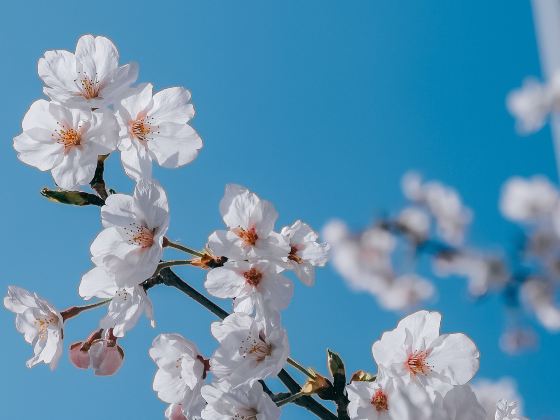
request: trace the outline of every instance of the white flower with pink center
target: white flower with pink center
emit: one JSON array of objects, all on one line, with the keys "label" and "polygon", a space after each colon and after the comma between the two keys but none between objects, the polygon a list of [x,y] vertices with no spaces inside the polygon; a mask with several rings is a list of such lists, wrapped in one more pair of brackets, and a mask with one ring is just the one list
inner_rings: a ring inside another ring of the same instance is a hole
[{"label": "white flower with pink center", "polygon": [[140,181],[135,188],[133,196],[121,194],[114,194],[109,196],[101,210],[102,222],[105,229],[100,232],[91,246],[92,262],[96,265],[115,275],[118,284],[127,287],[135,286],[152,276],[157,267],[163,253],[163,239],[169,225],[169,211],[166,193],[161,186],[154,181]]},{"label": "white flower with pink center", "polygon": [[152,161],[156,161],[159,165],[169,168],[177,168],[193,161],[202,147],[202,141],[198,134],[188,123],[194,117],[194,108],[190,102],[191,96],[189,91],[180,87],[169,88],[154,94],[152,84],[146,84],[137,89],[134,93],[122,100],[117,109],[117,117],[120,127],[120,135],[119,148],[123,165],[127,175],[134,179],[151,178],[152,170]]},{"label": "white flower with pink center", "polygon": [[22,125],[23,133],[14,138],[13,145],[21,161],[42,171],[50,171],[57,185],[62,188],[70,190],[75,189],[90,182],[94,175],[99,155],[109,154],[116,149],[118,126],[114,117],[108,112],[74,109],[70,109],[58,104],[44,100],[39,100],[33,103],[23,119]]},{"label": "white flower with pink center", "polygon": [[290,251],[287,260],[288,267],[294,270],[299,279],[305,284],[309,286],[313,285],[315,278],[315,267],[321,267],[325,265],[328,259],[329,244],[318,242],[319,236],[310,226],[298,220],[290,226],[284,227],[281,231],[281,235],[284,236],[290,247]]},{"label": "white flower with pink center", "polygon": [[245,383],[251,383],[269,376],[277,375],[285,364],[289,354],[289,348],[287,336],[285,331],[278,323],[278,319],[273,322],[271,318],[256,320],[247,314],[241,313],[233,313],[222,321],[214,322],[211,326],[212,335],[218,340],[220,344],[210,361],[212,372],[218,379],[226,379],[233,387]]},{"label": "white flower with pink center", "polygon": [[391,377],[399,378],[406,383],[414,382],[423,386],[429,391],[439,391],[446,392],[452,385],[461,385],[467,383],[477,371],[479,366],[479,352],[472,340],[462,333],[439,335],[441,316],[438,312],[419,311],[405,318],[399,322],[396,329],[384,333],[381,338],[373,344],[372,350],[373,356],[381,371]]},{"label": "white flower with pink center", "polygon": [[[152,387],[162,401],[172,404],[179,404],[181,413],[189,419],[193,416],[199,415],[202,408],[200,390],[210,368],[209,361],[202,356],[194,343],[177,334],[160,334],[154,340],[149,352],[150,356],[158,367]],[[178,408],[174,408],[176,415],[180,418]]]},{"label": "white flower with pink center", "polygon": [[220,298],[234,298],[234,311],[243,313],[252,314],[265,306],[274,311],[280,311],[287,307],[293,294],[293,283],[281,274],[284,269],[279,265],[266,261],[246,262],[241,261],[237,262],[226,262],[223,267],[215,268],[209,271],[205,282],[205,286],[209,293]]},{"label": "white flower with pink center", "polygon": [[84,35],[78,39],[75,54],[65,50],[57,50],[47,51],[38,63],[38,73],[45,84],[44,93],[53,100],[73,108],[77,107],[86,109],[106,107],[120,100],[127,92],[131,84],[136,81],[138,74],[138,66],[134,63],[122,66],[118,65],[119,55],[115,46],[109,39],[100,36]]},{"label": "white flower with pink center", "polygon": [[209,385],[202,386],[202,395],[208,404],[202,412],[202,419],[207,420],[221,420],[228,419],[251,420],[276,420],[280,418],[281,410],[264,391],[260,383],[256,382],[233,388],[228,382],[223,381]]},{"label": "white flower with pink center", "polygon": [[51,370],[55,369],[62,353],[63,327],[63,319],[60,313],[49,303],[41,298],[36,294],[15,286],[9,286],[7,295],[4,299],[4,305],[7,309],[16,314],[16,327],[18,331],[24,335],[25,341],[33,345],[34,349],[34,356],[27,361],[27,367],[30,368],[42,362],[50,365]]},{"label": "white flower with pink center", "polygon": [[412,384],[406,385],[394,379],[378,377],[376,381],[371,382],[361,381],[354,381],[346,386],[349,400],[348,411],[351,420],[428,420],[432,410],[432,404],[426,391]]},{"label": "white flower with pink center", "polygon": [[145,314],[154,328],[155,324],[152,303],[142,286],[138,285],[125,287],[119,284],[115,275],[100,267],[95,267],[83,276],[79,288],[80,295],[86,299],[94,297],[111,299],[106,316],[100,320],[100,328],[113,330],[113,334],[117,337],[123,337],[127,331],[131,330],[135,326],[142,314]]},{"label": "white flower with pink center", "polygon": [[271,203],[261,199],[254,193],[241,186],[233,184],[227,184],[225,193],[220,203],[220,212],[228,230],[219,230],[212,233],[208,240],[208,246],[215,255],[224,256],[235,261],[261,259],[270,259],[280,262],[287,258],[290,250],[290,246],[282,235],[274,231],[274,227],[278,214]]}]

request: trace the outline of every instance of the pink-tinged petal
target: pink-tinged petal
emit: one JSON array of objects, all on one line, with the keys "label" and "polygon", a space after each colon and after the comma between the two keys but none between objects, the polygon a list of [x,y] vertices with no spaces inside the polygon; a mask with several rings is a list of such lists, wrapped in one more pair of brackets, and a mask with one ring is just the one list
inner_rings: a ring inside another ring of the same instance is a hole
[{"label": "pink-tinged petal", "polygon": [[99,81],[103,81],[112,76],[113,71],[117,68],[119,56],[118,52],[114,44],[107,38],[100,36],[95,37],[91,35],[85,35],[80,37],[77,43],[75,55],[76,59],[82,66],[83,71],[91,78],[96,77]]},{"label": "pink-tinged petal", "polygon": [[81,349],[84,342],[77,342],[72,344],[71,344],[70,348],[69,355],[71,361],[74,366],[80,369],[88,369],[90,365],[90,357],[89,352]]},{"label": "pink-tinged petal", "polygon": [[167,420],[188,420],[186,416],[185,416],[183,412],[182,405],[180,404],[172,404],[170,405],[169,405],[165,412],[165,416]]},{"label": "pink-tinged petal", "polygon": [[121,368],[124,358],[124,351],[120,346],[116,345],[112,346],[108,345],[106,341],[98,341],[92,345],[90,349],[91,365],[95,375],[100,376],[109,376],[114,374]]},{"label": "pink-tinged petal", "polygon": [[209,271],[206,278],[204,285],[208,292],[216,297],[225,298],[233,298],[238,296],[245,283],[245,279],[241,274],[229,267],[219,267]]},{"label": "pink-tinged petal", "polygon": [[162,123],[158,128],[158,134],[148,141],[148,147],[153,157],[161,166],[169,168],[176,168],[189,163],[197,157],[199,151],[202,147],[202,141],[200,137],[194,129],[188,125],[183,125],[172,123]]}]

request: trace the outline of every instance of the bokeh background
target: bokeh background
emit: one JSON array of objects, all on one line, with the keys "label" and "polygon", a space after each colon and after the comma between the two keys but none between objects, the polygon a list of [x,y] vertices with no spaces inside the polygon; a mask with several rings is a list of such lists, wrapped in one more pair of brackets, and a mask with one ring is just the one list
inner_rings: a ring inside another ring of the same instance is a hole
[{"label": "bokeh background", "polygon": [[[191,88],[197,115],[193,123],[206,143],[196,162],[179,170],[157,170],[156,176],[168,191],[172,212],[170,238],[201,247],[211,231],[222,226],[217,206],[226,182],[242,183],[277,205],[280,227],[300,217],[318,229],[333,216],[343,218],[356,228],[367,224],[376,214],[397,209],[403,202],[399,188],[400,176],[411,168],[456,187],[476,214],[469,242],[488,247],[509,242],[516,230],[500,216],[497,205],[501,184],[512,175],[544,174],[557,180],[549,128],[528,138],[519,138],[505,107],[505,95],[528,75],[541,75],[529,1],[504,0],[459,2],[286,0],[281,2],[245,1],[92,2],[88,3],[33,1],[5,3],[1,20],[0,180],[2,229],[0,279],[2,291],[11,283],[34,290],[61,308],[79,303],[77,288],[81,275],[90,268],[89,245],[100,228],[98,208],[77,208],[50,203],[39,195],[40,188],[53,185],[50,175],[19,163],[10,140],[19,133],[21,120],[29,105],[42,94],[36,71],[37,59],[48,49],[74,49],[77,38],[86,32],[110,37],[120,50],[122,62],[139,61],[141,81],[152,81],[157,89],[179,85]],[[0,311],[2,370],[0,382],[0,419],[83,419],[162,419],[164,407],[150,388],[155,368],[146,352],[158,332],[178,332],[195,341],[208,356],[216,345],[207,328],[214,317],[175,291],[162,287],[151,290],[158,325],[153,331],[144,319],[125,339],[126,362],[117,376],[102,379],[72,367],[65,355],[55,373],[42,365],[29,371],[24,364],[32,350],[15,330],[11,313]],[[324,370],[326,347],[339,351],[350,370],[374,370],[370,347],[383,331],[393,328],[400,315],[381,311],[370,296],[351,292],[331,267],[319,271],[316,287],[309,289],[298,283],[294,299],[284,316],[295,358]],[[440,297],[425,307],[442,311],[444,332],[462,331],[472,336],[482,352],[479,378],[515,377],[531,419],[560,419],[558,391],[560,337],[541,332],[539,348],[520,357],[507,356],[498,348],[498,337],[504,328],[503,305],[497,296],[474,303],[467,296],[464,280],[436,280]],[[70,322],[65,333],[67,344],[87,336],[101,315],[101,309]],[[109,158],[106,181],[118,191],[130,192],[133,185],[122,173],[118,156]],[[184,267],[179,274],[201,289],[204,273]],[[298,408],[287,408],[283,418],[304,419],[312,417]]]}]

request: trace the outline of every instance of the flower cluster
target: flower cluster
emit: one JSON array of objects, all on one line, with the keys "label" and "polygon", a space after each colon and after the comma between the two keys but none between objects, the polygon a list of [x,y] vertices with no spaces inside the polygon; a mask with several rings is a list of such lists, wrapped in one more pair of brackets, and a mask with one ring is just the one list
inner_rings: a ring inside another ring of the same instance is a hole
[{"label": "flower cluster", "polygon": [[[306,287],[315,284],[315,268],[325,266],[330,248],[309,225],[299,220],[276,231],[278,215],[273,205],[241,185],[228,184],[219,206],[225,227],[210,234],[203,251],[172,242],[167,236],[170,211],[166,191],[152,176],[152,161],[173,169],[193,161],[203,143],[188,123],[194,115],[188,90],[173,87],[154,94],[152,84],[134,85],[139,72],[135,64],[119,66],[118,51],[106,37],[81,36],[74,54],[63,50],[49,51],[39,61],[39,73],[49,100],[36,100],[23,119],[23,132],[13,140],[19,159],[43,171],[50,170],[59,189],[42,193],[60,204],[99,205],[102,228],[90,246],[92,268],[82,276],[78,293],[85,301],[95,298],[95,302],[59,311],[38,295],[11,285],[3,305],[16,315],[16,328],[33,347],[34,356],[26,363],[30,368],[42,362],[55,368],[63,351],[65,322],[85,311],[106,305],[107,311],[87,338],[69,345],[69,358],[73,365],[102,377],[115,374],[125,361],[121,343],[143,314],[156,326],[148,290],[159,284],[175,287],[222,318],[209,327],[217,345],[212,355],[203,355],[196,344],[176,333],[158,334],[148,352],[157,367],[152,388],[167,406],[165,417],[172,420],[279,419],[282,405],[295,401],[323,419],[333,419],[337,416],[310,395],[335,403],[340,417],[354,419],[483,420],[494,414],[498,420],[522,419],[515,394],[503,392],[498,403],[476,396],[468,384],[478,370],[479,354],[475,344],[464,334],[439,334],[440,314],[422,310],[402,320],[395,330],[385,333],[371,348],[379,370],[376,375],[357,371],[348,386],[343,361],[337,354],[328,350],[328,364],[332,380],[290,358],[287,333],[282,324],[282,311],[289,306],[295,287],[289,276],[297,276]],[[396,249],[398,232],[403,233],[419,247],[426,244],[433,229],[450,244],[460,244],[471,216],[454,191],[438,183],[422,183],[418,177],[408,177],[404,189],[412,203],[394,223],[386,221],[353,238],[342,224],[332,224],[325,232],[333,245],[334,264],[359,288],[374,292],[385,307],[400,309],[432,296],[432,284],[412,273],[395,274],[392,255]],[[103,176],[104,163],[109,154],[119,152],[125,173],[136,182],[131,195],[107,190]],[[181,279],[170,268],[186,264],[206,271],[204,287],[212,297],[227,299],[233,313],[227,312]],[[544,212],[547,201],[539,197],[540,209],[505,200],[509,212],[517,216]],[[288,387],[289,393],[273,393],[264,380],[277,376]],[[306,375],[307,382],[300,386],[284,368],[288,363]],[[165,248],[174,248],[190,255],[190,259],[164,260]],[[447,264],[460,254],[439,249],[438,256],[447,255]],[[542,292],[532,285],[531,302],[541,299]],[[70,191],[89,184],[95,193]]]}]

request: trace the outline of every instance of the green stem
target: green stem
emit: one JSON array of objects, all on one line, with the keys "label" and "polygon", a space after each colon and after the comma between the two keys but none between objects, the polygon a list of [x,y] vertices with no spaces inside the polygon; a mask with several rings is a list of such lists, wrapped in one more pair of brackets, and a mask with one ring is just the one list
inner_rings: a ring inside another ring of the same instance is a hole
[{"label": "green stem", "polygon": [[180,244],[170,241],[168,238],[164,238],[164,246],[166,246],[177,249],[195,256],[199,257],[203,257],[205,255],[202,253],[197,251]]},{"label": "green stem", "polygon": [[291,365],[296,368],[310,378],[313,379],[315,378],[309,371],[298,362],[295,360],[289,357],[287,360],[287,362]]}]

